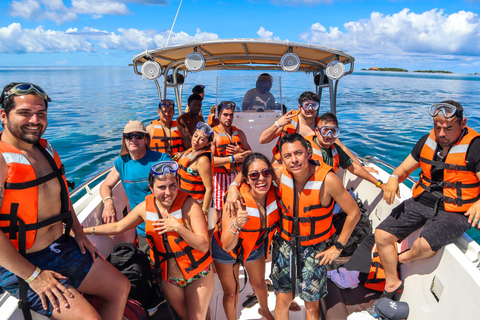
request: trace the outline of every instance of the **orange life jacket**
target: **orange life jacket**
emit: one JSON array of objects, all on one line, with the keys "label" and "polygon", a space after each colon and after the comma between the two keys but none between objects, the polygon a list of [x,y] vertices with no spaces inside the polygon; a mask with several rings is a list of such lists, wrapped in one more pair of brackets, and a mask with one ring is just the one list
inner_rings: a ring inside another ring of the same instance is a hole
[{"label": "orange life jacket", "polygon": [[[448,153],[443,162],[433,160],[437,149],[437,143],[435,140],[434,130],[431,131],[421,150],[419,162],[420,162],[421,171],[420,178],[413,190],[412,194],[414,198],[419,197],[425,191],[437,196],[440,200],[444,202],[445,211],[452,212],[466,212],[471,206],[475,202],[480,198],[480,183],[475,172],[470,171],[467,166],[466,157],[469,146],[474,139],[480,136],[480,134],[471,128],[467,128],[468,132],[449,149]],[[439,182],[433,181],[431,173],[433,165],[436,170],[443,169],[443,181]],[[430,187],[442,187],[443,193],[436,191],[432,191]]]},{"label": "orange life jacket", "polygon": [[214,124],[215,118],[215,114],[209,114],[207,118],[207,123],[209,126],[213,126]]},{"label": "orange life jacket", "polygon": [[[168,260],[174,258],[182,273],[184,279],[188,280],[202,271],[213,261],[209,251],[203,253],[193,248],[176,232],[168,232],[162,235],[158,235],[154,230],[153,224],[162,216],[155,204],[155,198],[153,194],[149,194],[145,199],[146,207],[146,226],[145,224],[146,237],[151,249],[150,255],[156,270],[161,269],[161,274],[164,281],[168,280]],[[189,195],[184,192],[179,190],[176,198],[168,213],[180,221],[184,225],[183,218],[182,207],[186,199]]]},{"label": "orange life jacket", "polygon": [[183,152],[182,138],[179,130],[177,121],[172,121],[170,129],[170,137],[167,137],[164,129],[162,125],[159,120],[155,120],[151,122],[153,125],[153,136],[151,137],[150,148],[155,151],[160,152],[167,153],[172,156],[179,152]]},{"label": "orange life jacket", "polygon": [[[322,162],[324,162],[322,151],[318,145],[315,141],[311,141],[312,149],[312,153],[311,158],[312,160],[316,160]],[[333,164],[332,166],[336,174],[338,171],[340,160],[337,149],[333,143],[330,148],[332,153],[333,159]]]},{"label": "orange life jacket", "polygon": [[194,171],[190,173],[188,169],[189,166],[193,161],[201,156],[207,156],[210,160],[213,168],[212,153],[209,145],[208,147],[204,149],[197,155],[193,155],[193,149],[191,148],[186,151],[178,161],[179,167],[178,173],[180,180],[180,189],[190,195],[196,200],[203,201],[205,193],[205,187],[201,177],[198,172]]},{"label": "orange life jacket", "polygon": [[[265,212],[266,218],[262,227],[260,213],[255,201],[249,191],[249,186],[246,184],[242,184],[240,188],[240,192],[246,204],[246,209],[248,213],[249,219],[239,231],[238,242],[236,246],[229,254],[237,260],[236,263],[245,262],[255,247],[258,247],[264,244],[265,254],[265,259],[267,259],[271,242],[274,234],[278,227],[278,223],[280,219],[280,213],[277,200],[277,194],[276,187],[272,185],[267,194]],[[217,228],[215,234],[217,242],[221,245],[221,228]]]},{"label": "orange life jacket", "polygon": [[295,184],[293,175],[285,168],[282,173],[281,181],[279,189],[279,196],[282,202],[283,208],[282,221],[280,225],[280,231],[281,237],[287,241],[293,238],[300,240],[300,245],[305,246],[316,244],[326,240],[336,231],[332,224],[334,203],[333,198],[329,207],[323,207],[320,200],[320,191],[325,177],[333,168],[325,164],[313,161],[309,163],[314,163],[320,166],[310,178],[309,178],[301,192],[298,202],[298,213],[294,206],[295,200]]},{"label": "orange life jacket", "polygon": [[[282,131],[278,139],[276,144],[272,150],[272,152],[276,160],[280,161],[281,160],[280,151],[280,140],[284,135],[293,133],[297,132],[298,124],[298,119],[299,111],[295,111],[291,114],[295,114],[292,118],[292,122],[289,124],[283,127]],[[312,148],[314,144],[313,139],[316,135],[309,135],[311,136],[304,137],[312,146]],[[319,117],[316,117],[316,123],[317,125],[319,121]],[[313,159],[316,160],[318,159]]]},{"label": "orange life jacket", "polygon": [[[67,184],[64,174],[65,170],[57,153],[51,145],[45,139],[40,139],[39,143],[35,145],[44,155],[52,167],[53,172],[42,177],[38,178],[32,165],[22,152],[15,147],[0,140],[0,151],[8,167],[8,171],[7,178],[5,182],[5,189],[0,211],[0,229],[5,233],[17,250],[23,255],[34,244],[37,230],[62,220],[66,225],[65,230],[65,234],[69,234],[73,221],[72,214],[70,210],[71,206]],[[59,180],[61,188],[61,214],[42,221],[38,221],[38,186],[50,180],[56,178]]]},{"label": "orange life jacket", "polygon": [[[366,281],[365,282],[364,286],[372,290],[383,292],[385,287],[385,274],[378,252],[377,246],[375,244],[372,249],[372,260],[370,270]],[[397,243],[394,243],[395,247],[395,250],[397,250]]]},{"label": "orange life jacket", "polygon": [[[228,134],[227,134],[217,126],[211,128],[218,134],[220,141],[218,147],[214,151],[214,156],[221,157],[228,157],[226,148],[230,145],[238,145],[242,147],[241,141],[238,130],[235,126],[230,127],[232,131],[231,140]],[[232,170],[232,164],[235,166],[237,172],[240,171],[240,167],[241,163],[228,163],[222,166],[214,167],[214,173],[223,173],[230,174]]]}]

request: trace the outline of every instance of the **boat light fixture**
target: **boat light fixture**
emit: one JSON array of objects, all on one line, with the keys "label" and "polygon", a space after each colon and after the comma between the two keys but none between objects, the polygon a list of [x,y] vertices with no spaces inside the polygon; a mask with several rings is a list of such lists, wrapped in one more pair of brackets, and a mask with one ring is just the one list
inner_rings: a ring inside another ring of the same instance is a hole
[{"label": "boat light fixture", "polygon": [[161,76],[162,72],[161,66],[156,62],[152,60],[147,60],[142,66],[141,71],[143,79],[154,80],[156,80]]},{"label": "boat light fixture", "polygon": [[185,59],[185,65],[188,70],[192,72],[196,72],[200,71],[204,68],[206,63],[205,60],[204,56],[195,50],[195,51],[187,55]]},{"label": "boat light fixture", "polygon": [[343,63],[337,60],[335,60],[330,62],[327,66],[325,70],[325,72],[327,76],[330,80],[338,80],[345,75],[345,67]]},{"label": "boat light fixture", "polygon": [[285,53],[282,57],[280,63],[281,66],[284,71],[289,72],[294,72],[298,70],[300,66],[300,58],[294,53]]}]

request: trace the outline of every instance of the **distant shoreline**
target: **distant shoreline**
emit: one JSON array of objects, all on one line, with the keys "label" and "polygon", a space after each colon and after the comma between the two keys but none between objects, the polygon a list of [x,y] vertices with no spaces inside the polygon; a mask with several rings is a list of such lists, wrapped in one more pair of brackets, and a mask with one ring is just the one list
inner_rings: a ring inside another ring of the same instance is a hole
[{"label": "distant shoreline", "polygon": [[[405,69],[399,68],[388,68],[384,67],[382,68],[376,67],[373,67],[369,68],[363,68],[360,70],[365,71],[376,71],[397,72],[406,72],[423,73],[427,73],[448,74],[453,74],[455,73],[451,71],[441,70],[418,70],[410,71]],[[478,71],[475,73],[469,73],[466,75],[479,75]]]}]

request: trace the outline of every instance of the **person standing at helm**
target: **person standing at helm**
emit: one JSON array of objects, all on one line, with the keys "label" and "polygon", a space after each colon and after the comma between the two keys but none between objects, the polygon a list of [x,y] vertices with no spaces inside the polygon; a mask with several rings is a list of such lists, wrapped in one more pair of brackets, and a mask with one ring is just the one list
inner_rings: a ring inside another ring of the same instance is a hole
[{"label": "person standing at helm", "polygon": [[[449,100],[432,105],[428,112],[433,118],[433,130],[419,140],[408,157],[394,170],[385,187],[383,197],[388,204],[392,204],[396,195],[400,197],[399,183],[405,181],[408,176],[417,169],[421,169],[420,178],[413,189],[412,196],[393,209],[391,214],[376,228],[375,239],[380,259],[384,270],[386,282],[383,297],[392,298],[395,293],[401,293],[404,285],[397,275],[397,264],[431,257],[442,247],[453,242],[465,232],[470,226],[475,227],[480,219],[480,134],[471,128],[467,127],[463,112],[463,107],[457,102]],[[423,226],[419,238],[414,242],[410,250],[398,254],[393,243],[403,241],[408,235]]]},{"label": "person standing at helm", "polygon": [[158,111],[157,111],[160,118],[151,122],[152,123],[146,127],[151,140],[150,143],[150,148],[155,151],[167,153],[170,157],[174,158],[177,153],[183,152],[182,136],[179,129],[177,121],[173,120],[175,112],[174,108],[175,104],[173,100],[160,100]]},{"label": "person standing at helm", "polygon": [[240,170],[243,160],[251,153],[251,149],[247,141],[247,139],[243,131],[233,126],[234,112],[236,104],[230,101],[223,101],[218,104],[217,111],[219,123],[218,126],[213,127],[214,133],[213,149],[214,157],[214,169],[213,184],[214,192],[213,196],[214,202],[214,207],[217,211],[217,216],[223,207],[223,198],[228,187]]},{"label": "person standing at helm", "polygon": [[[139,121],[134,121],[130,120],[126,125],[123,132],[122,143],[120,157],[115,160],[114,166],[100,186],[100,194],[104,207],[102,218],[104,224],[115,222],[116,212],[114,204],[113,189],[119,181],[121,181],[129,202],[130,210],[134,208],[151,192],[148,186],[148,176],[151,165],[159,161],[170,160],[169,154],[154,151],[149,148],[150,138],[143,123]],[[149,248],[146,238],[145,229],[145,224],[143,223],[137,227],[138,248],[148,254]]]},{"label": "person standing at helm", "polygon": [[[130,287],[128,279],[112,266],[90,242],[85,235],[76,215],[70,200],[64,169],[58,154],[48,142],[41,138],[47,127],[47,110],[50,99],[43,89],[31,83],[11,83],[4,87],[0,97],[2,126],[5,128],[0,137],[0,202],[1,206],[0,225],[0,292],[6,291],[20,299],[19,306],[22,310],[25,319],[33,319],[30,310],[55,319],[122,319]],[[96,295],[105,300],[99,314],[87,301],[80,292]]]},{"label": "person standing at helm", "polygon": [[275,105],[275,98],[270,91],[272,87],[273,81],[273,77],[267,73],[262,73],[258,78],[256,82],[256,87],[247,91],[243,99],[242,106],[242,111],[249,110],[269,110],[274,109]]}]

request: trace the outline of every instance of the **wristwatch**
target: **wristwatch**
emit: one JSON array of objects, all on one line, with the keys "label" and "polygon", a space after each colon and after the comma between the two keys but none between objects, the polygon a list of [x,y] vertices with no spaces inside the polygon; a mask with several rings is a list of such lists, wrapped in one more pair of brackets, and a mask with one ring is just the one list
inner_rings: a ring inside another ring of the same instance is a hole
[{"label": "wristwatch", "polygon": [[336,248],[336,249],[341,250],[343,250],[345,247],[341,242],[337,241],[336,240],[334,244]]}]

